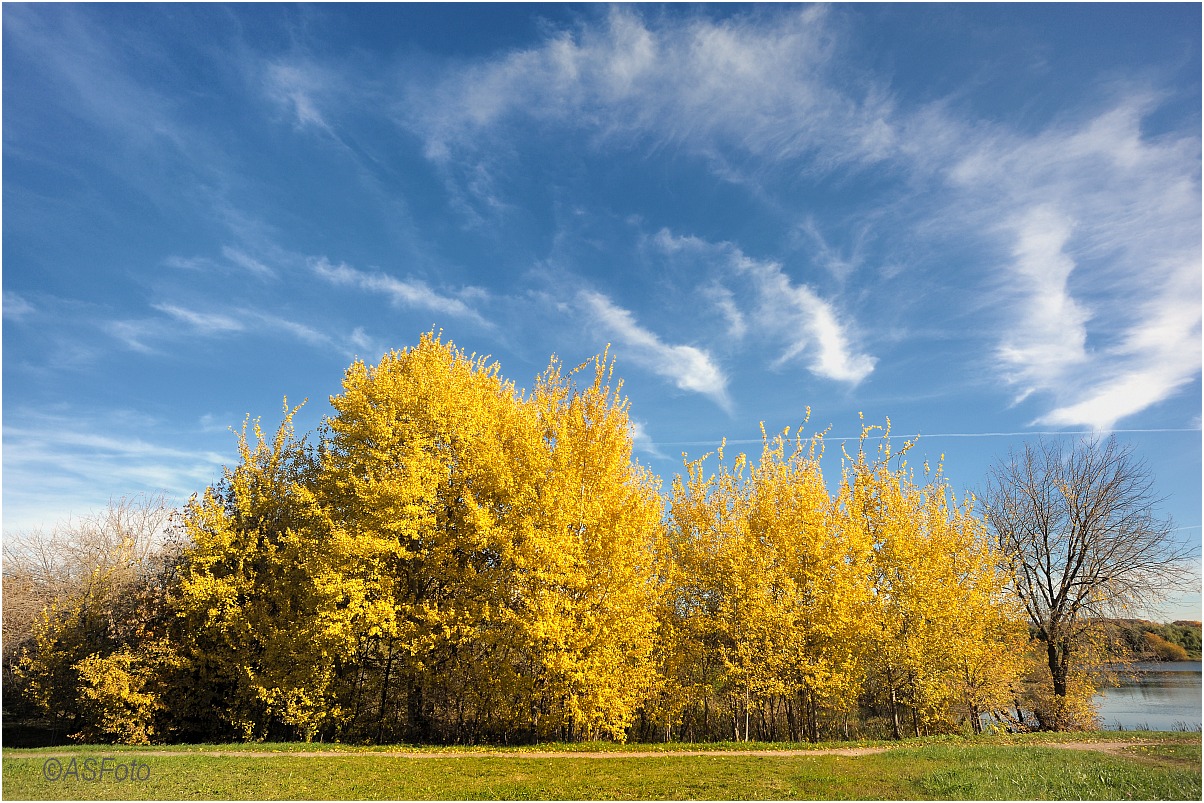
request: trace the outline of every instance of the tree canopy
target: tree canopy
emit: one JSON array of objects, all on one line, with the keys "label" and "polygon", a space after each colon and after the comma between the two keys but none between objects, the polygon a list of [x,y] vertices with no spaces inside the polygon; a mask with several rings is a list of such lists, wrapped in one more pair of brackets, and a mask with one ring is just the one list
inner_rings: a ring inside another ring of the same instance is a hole
[{"label": "tree canopy", "polygon": [[[248,419],[237,436],[239,462],[177,513],[176,537],[156,552],[112,522],[93,559],[62,573],[60,587],[6,559],[5,588],[41,583],[10,656],[6,605],[6,694],[80,738],[132,742],[239,739],[511,743],[543,740],[724,739],[795,740],[981,730],[985,721],[1021,726],[1025,706],[1045,716],[1031,679],[1030,623],[1042,647],[1082,619],[1033,619],[1036,575],[1000,529],[1006,521],[1038,521],[1018,504],[991,508],[991,532],[971,496],[958,496],[941,469],[907,464],[910,442],[894,449],[888,427],[864,426],[856,453],[842,452],[839,479],[825,479],[825,433],[764,435],[759,457],[719,450],[688,462],[663,495],[660,479],[634,459],[629,404],[607,351],[571,370],[554,357],[528,390],[519,390],[489,359],[467,355],[434,332],[372,364],[353,362],[318,432],[297,436],[290,406],[274,434]],[[1150,518],[1102,518],[1121,534]],[[1106,561],[1109,589],[1127,589]],[[1083,516],[1067,510],[1058,521],[1077,523]],[[1149,650],[1173,648],[1144,638]]]}]

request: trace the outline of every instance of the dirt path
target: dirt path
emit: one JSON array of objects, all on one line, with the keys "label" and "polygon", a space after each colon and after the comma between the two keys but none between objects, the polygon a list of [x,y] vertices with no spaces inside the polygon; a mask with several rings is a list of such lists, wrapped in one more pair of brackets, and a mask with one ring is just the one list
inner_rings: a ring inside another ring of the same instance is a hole
[{"label": "dirt path", "polygon": [[1105,741],[1101,742],[1075,742],[1053,743],[1031,746],[1043,746],[1063,749],[1084,750],[1090,750],[1108,753],[1118,753],[1127,748],[1155,744],[1155,742],[1147,741]]},{"label": "dirt path", "polygon": [[[232,751],[187,751],[166,749],[125,750],[113,755],[144,757],[169,756],[203,756],[259,758],[301,757],[306,758],[377,757],[411,759],[439,759],[474,758],[537,759],[563,758],[594,759],[674,757],[725,757],[735,756],[790,757],[826,755],[856,756],[887,752],[892,747],[852,747],[840,748],[777,750],[603,751],[497,751],[447,752],[387,751],[271,751],[244,750]],[[64,758],[77,754],[65,753],[43,753],[37,755]]]},{"label": "dirt path", "polygon": [[[417,759],[450,759],[467,757],[520,759],[581,758],[588,759],[679,757],[723,757],[742,756],[775,757],[840,756],[853,757],[883,753],[896,748],[891,746],[774,750],[598,751],[483,751],[461,752],[377,751],[358,752],[322,750],[276,752],[252,750],[222,751],[189,751],[166,749],[154,750],[122,751],[119,755],[142,756],[207,756],[261,758],[300,757],[306,758],[379,757]],[[1127,748],[1155,743],[1147,741],[1103,741],[1099,742],[1057,742],[1015,746],[1044,747],[1117,753]],[[66,757],[73,754],[46,754],[40,755]]]}]

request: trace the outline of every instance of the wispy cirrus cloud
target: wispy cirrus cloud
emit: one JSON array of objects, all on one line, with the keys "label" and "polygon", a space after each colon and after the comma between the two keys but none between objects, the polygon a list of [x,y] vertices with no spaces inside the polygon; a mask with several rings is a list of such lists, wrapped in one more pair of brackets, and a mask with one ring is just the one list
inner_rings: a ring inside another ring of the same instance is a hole
[{"label": "wispy cirrus cloud", "polygon": [[312,64],[294,61],[276,61],[266,65],[262,75],[264,91],[274,101],[288,111],[298,128],[313,127],[328,133],[332,131],[320,108],[321,99],[330,93],[334,73],[320,68]]},{"label": "wispy cirrus cloud", "polygon": [[34,305],[17,293],[6,290],[3,294],[2,311],[3,317],[6,319],[17,321],[27,318],[36,311]]},{"label": "wispy cirrus cloud", "polygon": [[812,374],[829,379],[855,384],[861,381],[873,371],[877,359],[854,349],[847,324],[842,321],[831,303],[821,298],[809,286],[793,283],[779,263],[759,261],[740,255],[736,263],[737,270],[751,278],[759,296],[758,321],[786,342],[786,348],[775,363],[780,365],[803,358]]},{"label": "wispy cirrus cloud", "polygon": [[270,331],[282,333],[296,340],[318,347],[336,345],[335,338],[311,326],[278,316],[258,312],[246,311],[248,317]]},{"label": "wispy cirrus cloud", "polygon": [[856,271],[862,259],[859,250],[864,230],[858,232],[858,237],[854,244],[852,253],[847,255],[827,241],[813,217],[807,216],[798,227],[797,233],[805,240],[804,248],[812,254],[812,260],[831,274],[837,281],[845,281]]},{"label": "wispy cirrus cloud", "polygon": [[[773,363],[778,366],[801,360],[814,375],[856,385],[873,371],[877,359],[856,349],[850,325],[839,313],[832,302],[823,298],[808,285],[794,282],[779,262],[753,259],[732,243],[712,243],[693,236],[677,236],[663,228],[652,240],[663,253],[718,263],[722,268],[719,279],[706,292],[728,324],[729,335],[743,337],[746,332],[755,332],[758,338],[778,343],[779,355]],[[745,305],[741,311],[732,288],[739,289]]]},{"label": "wispy cirrus cloud", "polygon": [[217,338],[232,336],[281,336],[313,346],[335,348],[341,352],[352,353],[356,337],[336,338],[309,325],[247,307],[237,307],[220,311],[198,309],[170,303],[153,304],[151,308],[161,313],[167,318],[149,318],[112,321],[104,326],[107,332],[133,350],[148,354],[160,353],[164,345],[176,341],[186,333],[188,337]]},{"label": "wispy cirrus cloud", "polygon": [[633,450],[657,459],[668,459],[666,455],[660,450],[649,434],[646,422],[632,419],[630,423]]},{"label": "wispy cirrus cloud", "polygon": [[427,309],[472,321],[484,327],[492,326],[468,302],[486,300],[489,296],[483,289],[475,287],[464,287],[450,295],[436,290],[420,279],[400,279],[381,272],[364,272],[342,263],[335,265],[325,258],[310,260],[310,267],[317,276],[337,286],[348,286],[383,296],[396,306]]},{"label": "wispy cirrus cloud", "polygon": [[369,335],[363,327],[356,327],[348,339],[353,355],[359,358],[370,359],[387,352],[391,347],[384,341]]},{"label": "wispy cirrus cloud", "polygon": [[[1005,122],[976,119],[944,99],[902,109],[884,81],[851,78],[842,70],[841,31],[830,10],[812,7],[768,17],[751,15],[690,19],[655,17],[625,7],[548,36],[534,46],[451,68],[433,85],[411,85],[405,93],[404,126],[424,138],[427,157],[440,164],[473,164],[453,194],[484,199],[472,209],[501,208],[505,184],[492,180],[492,151],[510,152],[515,131],[570,130],[597,146],[638,147],[654,154],[667,148],[708,159],[721,178],[743,170],[813,174],[877,165],[901,180],[885,203],[888,225],[909,228],[893,239],[915,243],[933,234],[965,242],[989,239],[1005,263],[968,280],[966,289],[987,300],[977,334],[995,342],[987,361],[1014,386],[1014,397],[1038,408],[1034,422],[1108,427],[1169,397],[1199,374],[1199,136],[1145,134],[1145,120],[1159,108],[1159,95],[1136,84],[1115,87],[1110,99],[1090,101],[1042,128],[1021,130]],[[757,321],[783,339],[780,364],[801,359],[815,375],[855,383],[872,373],[875,358],[859,348],[848,314],[810,285],[792,280],[782,268],[754,260],[741,267],[745,280],[758,288]],[[802,213],[798,240],[839,283],[849,280],[861,259],[862,231],[849,254],[830,245],[809,213]],[[752,309],[717,291],[710,299],[736,338],[751,332]],[[907,269],[895,256],[892,276]]]},{"label": "wispy cirrus cloud", "polygon": [[185,257],[177,255],[172,255],[165,258],[162,264],[167,267],[177,270],[196,272],[202,272],[214,269],[215,263],[210,259],[203,257]]},{"label": "wispy cirrus cloud", "polygon": [[735,341],[743,339],[748,331],[747,316],[740,308],[731,290],[716,282],[703,288],[702,293],[716,308],[725,322],[728,337]]},{"label": "wispy cirrus cloud", "polygon": [[1015,328],[1007,333],[997,352],[998,359],[1012,368],[1011,378],[1025,385],[1024,396],[1038,387],[1052,385],[1069,372],[1088,361],[1086,326],[1092,315],[1070,295],[1068,283],[1075,264],[1065,251],[1072,229],[1071,222],[1048,205],[1025,211],[1008,225],[1014,232],[1013,259],[1010,268],[1014,314],[1017,319]]},{"label": "wispy cirrus cloud", "polygon": [[678,388],[707,396],[727,412],[731,410],[731,402],[727,393],[727,378],[708,352],[693,346],[668,344],[637,322],[632,312],[616,305],[605,295],[592,291],[580,291],[575,298],[576,304],[599,330],[615,342],[618,354],[631,360],[634,364],[668,379]]},{"label": "wispy cirrus cloud", "polygon": [[150,322],[134,320],[117,320],[104,324],[103,329],[108,335],[119,341],[128,349],[144,354],[155,354],[158,350],[148,341],[157,340],[162,328]]},{"label": "wispy cirrus cloud", "polygon": [[129,76],[125,62],[131,50],[141,55],[141,50],[127,41],[123,47],[98,35],[86,9],[63,10],[47,8],[27,7],[5,15],[6,39],[11,48],[37,52],[44,68],[55,80],[55,87],[72,99],[74,113],[85,116],[100,128],[116,134],[133,150],[144,150],[160,141],[182,148],[191,143],[187,133],[171,116],[172,99]]},{"label": "wispy cirrus cloud", "polygon": [[[946,177],[958,189],[959,219],[965,226],[978,226],[1000,240],[1010,253],[994,288],[1003,305],[1003,328],[995,358],[1021,399],[1034,395],[1053,401],[1034,423],[1107,429],[1173,395],[1199,375],[1201,359],[1201,288],[1199,136],[1144,135],[1143,119],[1157,107],[1151,98],[1136,92],[1093,117],[1028,136],[1002,134],[970,138]],[[999,209],[1016,210],[1000,217]]]},{"label": "wispy cirrus cloud", "polygon": [[215,273],[230,274],[236,269],[262,280],[278,279],[277,271],[261,260],[250,255],[244,250],[230,246],[223,246],[220,251],[225,262],[205,256],[192,256],[170,255],[162,260],[162,265],[176,270],[188,272]]},{"label": "wispy cirrus cloud", "polygon": [[720,20],[697,17],[685,21],[647,18],[629,7],[613,6],[603,22],[553,34],[537,47],[509,52],[491,60],[454,69],[435,87],[411,87],[407,108],[419,112],[405,120],[426,138],[428,157],[441,160],[492,127],[518,116],[573,126],[603,138],[631,138],[686,145],[702,151],[718,147],[774,158],[812,154],[820,164],[879,159],[891,149],[890,100],[868,87],[859,93],[837,89],[832,67],[833,39],[822,7],[810,7],[776,16],[771,26],[751,15]]},{"label": "wispy cirrus cloud", "polygon": [[6,531],[48,526],[73,515],[83,515],[103,508],[110,499],[137,493],[164,492],[177,503],[220,479],[222,463],[230,462],[236,456],[203,449],[193,451],[172,444],[179,441],[178,433],[150,433],[144,416],[132,416],[132,422],[112,415],[102,419],[90,419],[86,414],[17,410],[8,416],[3,436],[5,450],[4,525]]},{"label": "wispy cirrus cloud", "polygon": [[191,327],[198,333],[203,335],[212,336],[245,331],[247,327],[244,321],[230,315],[223,313],[202,312],[171,304],[154,304],[153,308]]},{"label": "wispy cirrus cloud", "polygon": [[260,278],[269,279],[276,277],[276,272],[269,266],[240,250],[228,246],[222,248],[222,255],[233,264]]}]

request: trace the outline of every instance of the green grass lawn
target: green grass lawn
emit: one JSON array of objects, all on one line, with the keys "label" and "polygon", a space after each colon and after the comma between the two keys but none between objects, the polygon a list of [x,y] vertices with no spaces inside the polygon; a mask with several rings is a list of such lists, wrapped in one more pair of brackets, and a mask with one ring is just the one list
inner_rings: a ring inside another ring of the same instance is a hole
[{"label": "green grass lawn", "polygon": [[[649,745],[611,746],[616,755],[603,758],[529,756],[531,749],[509,749],[504,757],[484,757],[471,750],[417,750],[441,754],[443,759],[380,755],[381,750],[342,748],[338,756],[309,757],[290,754],[329,747],[321,745],[236,745],[173,747],[172,755],[103,746],[3,751],[3,798],[16,799],[1159,799],[1198,800],[1201,795],[1201,756],[1199,736],[1187,734],[1126,733],[1122,737],[1154,742],[1116,754],[1062,749],[1049,746],[1049,736],[911,740],[878,754],[849,757],[824,754],[793,756],[741,756],[742,745],[727,745],[731,753],[720,756],[675,756],[670,753],[691,748],[714,749],[714,745],[674,745],[662,757],[623,757],[624,750],[648,750]],[[103,779],[87,780],[85,759],[113,758]],[[43,770],[69,767],[72,756],[81,777],[47,781]],[[117,763],[127,768],[132,760],[144,780],[118,780]],[[1062,741],[1115,740],[1113,735],[1077,734]],[[540,745],[537,751],[564,750],[566,746]],[[567,749],[598,749],[598,745],[569,745]],[[237,755],[251,751],[276,753],[269,756]]]}]

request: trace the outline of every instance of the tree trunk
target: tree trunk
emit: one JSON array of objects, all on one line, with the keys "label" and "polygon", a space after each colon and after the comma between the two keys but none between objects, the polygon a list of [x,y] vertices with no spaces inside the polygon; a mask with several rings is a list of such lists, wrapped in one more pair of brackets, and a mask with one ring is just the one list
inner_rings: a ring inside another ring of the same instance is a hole
[{"label": "tree trunk", "polygon": [[407,679],[406,695],[407,699],[407,716],[410,741],[418,743],[428,741],[428,729],[424,710],[423,691],[421,684],[411,677]]},{"label": "tree trunk", "polygon": [[380,700],[378,712],[378,728],[377,743],[380,744],[384,742],[384,734],[386,707],[390,677],[393,660],[392,650],[389,649],[382,679]]},{"label": "tree trunk", "polygon": [[730,697],[731,703],[731,709],[732,723],[734,735],[734,741],[740,742],[740,733],[739,716],[740,712],[739,705],[739,698],[734,695]]},{"label": "tree trunk", "polygon": [[744,699],[744,742],[748,743],[749,737],[750,706],[749,699],[749,693],[746,689]]},{"label": "tree trunk", "polygon": [[896,690],[893,678],[893,673],[889,665],[887,667],[887,680],[889,692],[889,698],[892,717],[892,735],[895,740],[901,739],[901,725],[898,710],[898,703]]},{"label": "tree trunk", "polygon": [[981,734],[983,730],[981,720],[981,713],[974,698],[974,683],[968,665],[964,665],[964,672],[966,680],[967,698],[972,729],[973,733],[977,734]]},{"label": "tree trunk", "polygon": [[1064,698],[1067,694],[1069,661],[1069,645],[1064,639],[1060,645],[1052,640],[1047,642],[1047,658],[1055,696]]},{"label": "tree trunk", "polygon": [[1016,713],[1016,720],[1019,725],[1027,730],[1027,726],[1022,706],[1019,699],[1014,699],[1013,702]]},{"label": "tree trunk", "polygon": [[819,740],[817,712],[813,690],[805,688],[802,695],[803,715],[807,741],[814,743]]}]

